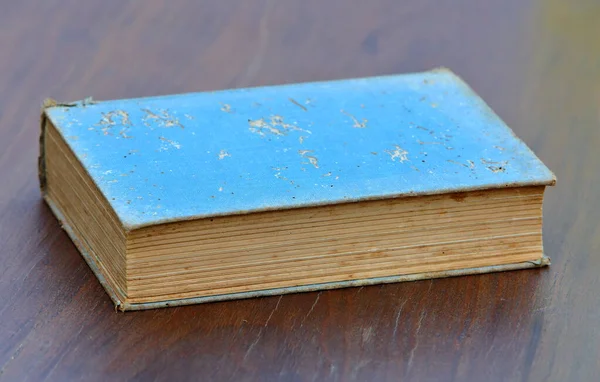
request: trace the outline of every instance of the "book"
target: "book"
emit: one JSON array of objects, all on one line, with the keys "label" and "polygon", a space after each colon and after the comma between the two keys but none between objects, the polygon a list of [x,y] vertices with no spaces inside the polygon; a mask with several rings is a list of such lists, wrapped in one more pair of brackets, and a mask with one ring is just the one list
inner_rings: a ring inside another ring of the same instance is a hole
[{"label": "book", "polygon": [[132,310],[307,291],[539,267],[549,264],[542,245],[542,208],[545,186],[555,185],[555,176],[468,85],[446,68],[417,73],[99,102],[90,98],[72,103],[44,102],[41,125],[39,172],[42,195],[119,310]]}]

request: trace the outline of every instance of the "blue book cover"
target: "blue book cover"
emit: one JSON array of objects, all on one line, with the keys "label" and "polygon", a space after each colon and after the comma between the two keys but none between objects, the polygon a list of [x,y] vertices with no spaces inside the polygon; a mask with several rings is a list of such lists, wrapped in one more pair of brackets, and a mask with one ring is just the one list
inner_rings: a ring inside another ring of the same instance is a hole
[{"label": "blue book cover", "polygon": [[[106,101],[83,100],[69,104],[58,104],[45,108],[44,115],[54,126],[111,207],[126,232],[157,224],[220,216],[362,201],[522,186],[554,185],[554,175],[490,108],[462,81],[448,70],[441,69],[422,73],[219,91],[146,98]],[[44,155],[40,159],[42,184],[44,180]]]}]

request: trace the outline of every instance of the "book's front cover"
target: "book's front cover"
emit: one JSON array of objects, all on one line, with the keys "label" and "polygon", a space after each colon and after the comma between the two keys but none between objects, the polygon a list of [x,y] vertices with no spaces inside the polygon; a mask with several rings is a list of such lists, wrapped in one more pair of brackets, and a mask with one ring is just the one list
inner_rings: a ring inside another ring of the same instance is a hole
[{"label": "book's front cover", "polygon": [[99,102],[87,101],[47,108],[45,113],[60,132],[128,229],[164,222],[218,215],[412,195],[441,193],[517,185],[552,184],[555,177],[531,151],[474,92],[447,69],[414,74],[189,94],[161,97]]}]

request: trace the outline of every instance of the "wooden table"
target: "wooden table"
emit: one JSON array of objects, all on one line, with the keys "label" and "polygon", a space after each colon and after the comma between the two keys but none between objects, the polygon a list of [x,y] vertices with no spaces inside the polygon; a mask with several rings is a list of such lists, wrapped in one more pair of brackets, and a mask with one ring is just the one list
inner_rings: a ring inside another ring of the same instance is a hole
[{"label": "wooden table", "polygon": [[[243,380],[338,381],[356,380],[595,381],[600,376],[600,7],[595,0],[447,0],[430,0],[176,1],[161,0],[84,2],[74,0],[0,1],[0,351],[0,380]],[[447,65],[464,78],[556,173],[559,184],[548,192],[545,202],[545,249],[553,264],[546,269],[357,288],[130,313],[116,313],[103,290],[39,195],[36,165],[40,105],[45,96],[67,101],[91,96],[106,99],[417,71]]]}]

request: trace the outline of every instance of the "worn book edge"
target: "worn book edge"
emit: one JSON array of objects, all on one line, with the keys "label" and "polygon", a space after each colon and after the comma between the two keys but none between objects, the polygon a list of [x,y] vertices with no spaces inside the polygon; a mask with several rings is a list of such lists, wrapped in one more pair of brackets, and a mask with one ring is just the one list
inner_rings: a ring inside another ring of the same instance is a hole
[{"label": "worn book edge", "polygon": [[46,124],[49,118],[46,113],[46,109],[59,106],[70,107],[89,104],[94,102],[92,98],[90,96],[82,101],[63,103],[58,102],[51,98],[47,98],[43,101],[40,116],[40,133],[39,140],[38,163],[38,173],[39,185],[42,195],[45,196],[46,182],[45,159],[45,134]]},{"label": "worn book edge", "polygon": [[117,293],[106,280],[101,269],[102,265],[97,262],[93,255],[89,253],[66,221],[62,214],[49,197],[43,196],[46,202],[65,230],[115,305],[115,310],[124,311],[130,311],[181,306],[204,303],[280,295],[294,293],[318,291],[351,287],[412,281],[499,272],[542,267],[550,265],[550,259],[544,255],[539,260],[491,266],[443,271],[421,273],[362,279],[306,285],[226,294],[144,303],[136,303],[132,304],[121,300]]}]

